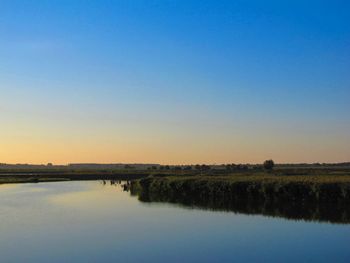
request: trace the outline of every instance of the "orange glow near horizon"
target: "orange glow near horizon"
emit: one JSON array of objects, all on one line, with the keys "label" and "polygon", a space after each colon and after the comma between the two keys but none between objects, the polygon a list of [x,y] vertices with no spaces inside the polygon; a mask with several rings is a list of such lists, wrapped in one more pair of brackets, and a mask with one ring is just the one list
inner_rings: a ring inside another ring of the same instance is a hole
[{"label": "orange glow near horizon", "polygon": [[288,133],[281,137],[276,134],[265,134],[261,131],[260,137],[256,137],[252,134],[242,132],[233,134],[208,129],[202,132],[194,130],[178,130],[173,133],[154,129],[148,131],[132,130],[128,132],[109,131],[101,134],[93,134],[86,132],[66,134],[62,131],[55,133],[44,131],[44,134],[33,134],[27,127],[26,136],[15,136],[12,140],[9,135],[3,142],[0,149],[0,163],[22,163],[45,164],[51,162],[55,164],[82,163],[149,163],[172,164],[188,164],[205,163],[209,164],[234,163],[260,163],[271,158],[280,163],[344,162],[349,161],[350,151],[340,136],[327,144],[324,137],[295,136],[288,139]]}]

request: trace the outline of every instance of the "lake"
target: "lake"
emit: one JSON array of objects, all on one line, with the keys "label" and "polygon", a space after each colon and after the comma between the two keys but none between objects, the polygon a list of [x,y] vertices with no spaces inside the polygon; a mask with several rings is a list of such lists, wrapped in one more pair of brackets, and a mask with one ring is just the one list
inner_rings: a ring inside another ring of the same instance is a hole
[{"label": "lake", "polygon": [[296,220],[268,216],[243,214],[227,211],[217,211],[193,208],[177,204],[157,202],[142,202],[123,189],[122,185],[99,181],[76,181],[49,183],[0,185],[0,262],[169,262],[342,262],[350,262],[350,224],[334,224],[327,222]]}]

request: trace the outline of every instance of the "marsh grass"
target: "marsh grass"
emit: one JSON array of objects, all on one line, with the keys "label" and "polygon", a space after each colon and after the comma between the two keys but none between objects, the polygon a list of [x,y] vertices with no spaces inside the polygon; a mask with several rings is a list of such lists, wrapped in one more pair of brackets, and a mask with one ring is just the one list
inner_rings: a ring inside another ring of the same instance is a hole
[{"label": "marsh grass", "polygon": [[326,174],[320,175],[278,175],[274,173],[257,173],[231,174],[224,176],[152,176],[131,182],[131,194],[139,196],[139,201],[150,202],[167,202],[179,204],[186,206],[212,210],[231,211],[249,214],[259,214],[301,220],[308,220],[325,221],[337,223],[350,223],[350,176],[345,173],[341,175]]}]

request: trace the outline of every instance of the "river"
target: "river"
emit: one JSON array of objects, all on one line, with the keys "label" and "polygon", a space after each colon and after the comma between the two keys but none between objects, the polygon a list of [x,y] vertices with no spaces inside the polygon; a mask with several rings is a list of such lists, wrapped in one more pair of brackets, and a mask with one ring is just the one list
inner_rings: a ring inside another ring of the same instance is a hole
[{"label": "river", "polygon": [[99,181],[78,181],[49,183],[0,185],[0,263],[13,262],[182,262],[350,262],[350,224],[334,224],[327,222],[296,220],[262,215],[251,215],[229,211],[216,211],[163,202],[142,202],[123,189],[122,184]]}]

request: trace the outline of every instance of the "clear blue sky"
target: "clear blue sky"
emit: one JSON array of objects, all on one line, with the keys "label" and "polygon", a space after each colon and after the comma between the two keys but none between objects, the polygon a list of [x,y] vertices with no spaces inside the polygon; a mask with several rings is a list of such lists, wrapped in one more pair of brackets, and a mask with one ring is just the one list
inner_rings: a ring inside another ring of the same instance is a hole
[{"label": "clear blue sky", "polygon": [[344,1],[153,1],[20,1],[0,1],[0,105],[1,137],[0,162],[55,162],[62,163],[78,161],[109,162],[154,162],[171,163],[258,162],[269,157],[281,162],[338,161],[350,160],[350,1]]}]

